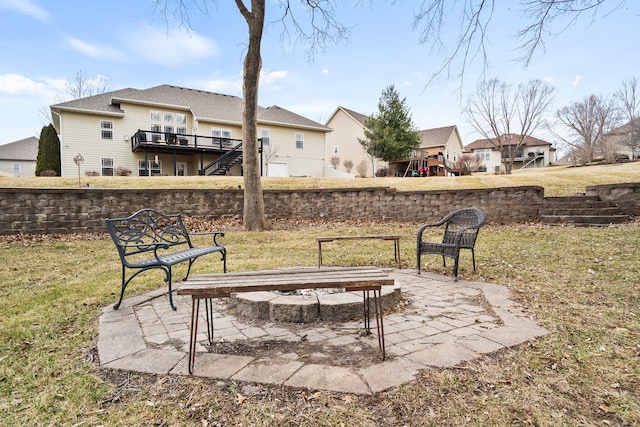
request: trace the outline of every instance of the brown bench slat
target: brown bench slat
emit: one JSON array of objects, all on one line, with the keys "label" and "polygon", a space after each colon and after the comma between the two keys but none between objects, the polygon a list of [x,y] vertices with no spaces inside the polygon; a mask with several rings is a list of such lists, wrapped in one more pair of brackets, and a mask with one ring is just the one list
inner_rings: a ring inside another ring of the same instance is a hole
[{"label": "brown bench slat", "polygon": [[196,276],[183,284],[176,292],[180,295],[191,295],[195,298],[205,298],[242,292],[267,291],[284,291],[319,288],[347,288],[357,290],[378,289],[382,286],[393,286],[394,280],[378,269],[321,269],[312,269],[298,270],[279,270],[271,271],[265,276],[266,272],[236,273],[205,275]]}]

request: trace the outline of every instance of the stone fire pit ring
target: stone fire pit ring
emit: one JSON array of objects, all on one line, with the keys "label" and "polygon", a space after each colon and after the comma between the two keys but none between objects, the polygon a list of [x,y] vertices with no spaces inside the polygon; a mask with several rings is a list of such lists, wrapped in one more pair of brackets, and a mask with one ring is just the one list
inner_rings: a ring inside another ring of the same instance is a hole
[{"label": "stone fire pit ring", "polygon": [[[247,318],[277,322],[308,323],[319,321],[344,322],[363,318],[363,293],[359,291],[354,292],[318,293],[311,293],[307,295],[286,295],[274,292],[251,292],[232,295],[229,300],[228,307],[235,310],[238,316]],[[382,287],[381,292],[382,305],[384,310],[395,307],[401,298],[401,288],[396,279],[395,286]],[[373,301],[371,301],[371,316],[375,316]]]}]

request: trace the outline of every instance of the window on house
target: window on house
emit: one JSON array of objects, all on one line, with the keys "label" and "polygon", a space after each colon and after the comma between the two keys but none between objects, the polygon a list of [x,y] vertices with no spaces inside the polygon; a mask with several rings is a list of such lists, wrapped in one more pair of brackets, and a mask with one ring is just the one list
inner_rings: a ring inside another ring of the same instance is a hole
[{"label": "window on house", "polygon": [[173,123],[174,121],[174,114],[170,112],[164,112],[164,122],[169,123]]},{"label": "window on house", "polygon": [[21,168],[21,167],[20,163],[13,163],[13,175],[16,176],[20,176]]},{"label": "window on house", "polygon": [[187,133],[187,129],[186,127],[182,127],[178,126],[180,127],[176,127],[176,133],[182,135],[186,135]]},{"label": "window on house", "polygon": [[261,129],[261,135],[262,143],[265,147],[266,146],[270,145],[270,130],[268,129]]},{"label": "window on house", "polygon": [[476,150],[475,154],[478,159],[486,161],[490,160],[490,156],[491,150],[487,149],[482,149],[480,150]]},{"label": "window on house", "polygon": [[231,143],[230,139],[232,134],[230,129],[212,129],[212,131],[213,143],[218,144],[226,145],[230,145]]},{"label": "window on house", "polygon": [[113,159],[111,158],[102,158],[101,163],[102,161],[102,176],[114,176]]},{"label": "window on house", "polygon": [[176,123],[178,124],[182,124],[186,125],[187,123],[187,118],[186,114],[178,113],[176,113]]},{"label": "window on house", "polygon": [[303,133],[296,132],[298,133],[295,134],[296,148],[299,149],[303,149],[304,147],[304,137]]},{"label": "window on house", "polygon": [[162,125],[156,124],[152,124],[151,126],[152,136],[152,140],[153,142],[157,142],[161,140],[162,138],[160,132],[162,131],[161,126]]},{"label": "window on house", "polygon": [[144,160],[138,160],[138,176],[144,176],[161,175],[161,161],[155,162],[154,160],[150,160],[146,162],[146,164]]},{"label": "window on house", "polygon": [[102,120],[100,121],[101,133],[101,138],[104,139],[112,140],[113,138],[113,122],[111,121]]},{"label": "window on house", "polygon": [[333,149],[333,154],[335,155],[339,154],[339,148],[338,146],[334,146]]},{"label": "window on house", "polygon": [[161,122],[162,120],[162,112],[154,110],[151,110],[150,113],[150,118],[152,122]]}]

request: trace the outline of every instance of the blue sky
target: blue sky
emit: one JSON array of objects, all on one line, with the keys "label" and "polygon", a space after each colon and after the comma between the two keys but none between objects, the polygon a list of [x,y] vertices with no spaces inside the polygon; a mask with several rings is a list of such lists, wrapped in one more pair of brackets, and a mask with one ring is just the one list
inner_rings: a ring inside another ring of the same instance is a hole
[{"label": "blue sky", "polygon": [[[0,145],[38,134],[45,122],[41,113],[81,70],[89,76],[102,75],[109,77],[111,91],[127,87],[141,89],[168,84],[241,96],[242,64],[246,39],[246,25],[232,1],[221,0],[204,14],[192,9],[190,31],[180,28],[179,23],[155,10],[153,0],[55,0],[0,0]],[[428,79],[442,64],[444,54],[419,43],[419,34],[411,28],[414,2],[373,2],[337,1],[337,19],[352,30],[349,41],[318,54],[308,62],[305,48],[293,39],[283,41],[282,24],[274,22],[279,1],[267,0],[268,23],[263,40],[263,65],[259,101],[262,106],[279,105],[323,124],[339,105],[368,115],[376,112],[381,92],[393,83],[410,110],[415,124],[420,130],[457,124],[465,145],[479,137],[466,122],[461,112],[461,103],[474,89],[482,70],[482,61],[471,62],[463,82],[458,76],[459,62],[454,62],[450,77],[442,76],[426,87]],[[585,15],[560,33],[546,34],[546,50],[536,53],[528,69],[516,63],[518,42],[513,36],[525,22],[516,2],[508,2],[513,9],[496,10],[488,38],[489,67],[485,74],[515,85],[536,78],[549,80],[557,92],[550,113],[592,94],[610,95],[620,88],[623,80],[640,75],[639,21],[640,5],[633,0],[618,8],[619,0],[608,0],[595,15]],[[456,36],[460,25],[454,13],[447,22],[445,35]],[[546,132],[541,131],[539,136],[554,142]]]}]

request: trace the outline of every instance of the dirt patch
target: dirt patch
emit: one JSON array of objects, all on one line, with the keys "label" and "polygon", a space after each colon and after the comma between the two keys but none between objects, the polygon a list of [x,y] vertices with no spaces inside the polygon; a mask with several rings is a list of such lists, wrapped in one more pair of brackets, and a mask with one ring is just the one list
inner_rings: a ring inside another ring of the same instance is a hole
[{"label": "dirt patch", "polygon": [[[380,363],[380,351],[377,345],[373,346],[367,343],[356,340],[355,342],[343,345],[331,345],[324,342],[310,342],[304,339],[297,341],[292,341],[276,339],[272,340],[246,340],[229,342],[223,341],[207,346],[210,352],[218,354],[239,355],[260,358],[288,359],[301,361],[308,363],[355,368],[364,368]],[[362,331],[360,335],[366,335],[366,331]]]}]

